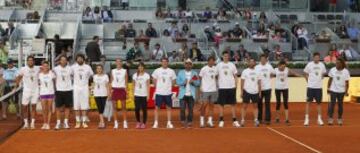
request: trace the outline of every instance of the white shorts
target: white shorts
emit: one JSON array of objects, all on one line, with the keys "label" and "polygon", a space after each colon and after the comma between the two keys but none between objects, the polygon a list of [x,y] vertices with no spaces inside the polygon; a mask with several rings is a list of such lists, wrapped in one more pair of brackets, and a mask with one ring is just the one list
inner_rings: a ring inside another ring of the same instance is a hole
[{"label": "white shorts", "polygon": [[22,105],[27,105],[31,104],[34,105],[38,103],[39,101],[39,94],[38,90],[29,91],[27,90],[23,90],[22,95]]},{"label": "white shorts", "polygon": [[73,108],[75,109],[73,110],[88,110],[90,108],[89,103],[89,88],[87,87],[74,87],[73,94],[74,98],[73,100],[74,104]]}]

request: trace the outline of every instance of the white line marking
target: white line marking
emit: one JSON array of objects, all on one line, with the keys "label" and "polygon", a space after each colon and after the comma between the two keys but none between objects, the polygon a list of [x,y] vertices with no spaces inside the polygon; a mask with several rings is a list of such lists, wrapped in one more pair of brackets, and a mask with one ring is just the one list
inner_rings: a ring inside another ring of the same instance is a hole
[{"label": "white line marking", "polygon": [[273,132],[275,132],[275,133],[280,135],[287,139],[288,139],[308,149],[316,153],[322,153],[322,152],[311,147],[295,139],[280,132],[270,127],[266,128]]}]

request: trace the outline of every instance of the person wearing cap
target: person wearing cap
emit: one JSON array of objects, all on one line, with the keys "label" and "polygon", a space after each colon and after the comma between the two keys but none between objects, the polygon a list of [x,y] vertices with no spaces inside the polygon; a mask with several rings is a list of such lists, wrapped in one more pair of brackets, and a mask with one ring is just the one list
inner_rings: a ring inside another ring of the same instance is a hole
[{"label": "person wearing cap", "polygon": [[[10,92],[11,92],[15,85],[15,82],[16,76],[18,72],[18,67],[17,69],[14,65],[14,61],[10,59],[7,63],[8,63],[7,67],[8,68],[3,71],[3,75],[2,76],[5,81],[6,85],[5,83],[4,95]],[[9,98],[8,98],[2,102],[1,101],[2,107],[2,118],[5,119],[7,118],[7,108],[10,101],[10,100],[13,101],[16,107],[18,118],[19,116],[20,118],[18,108],[19,110],[18,103],[18,95],[17,93],[15,94]]]},{"label": "person wearing cap", "polygon": [[[192,70],[192,63],[191,59],[188,58],[185,62],[185,70],[183,70],[179,71],[177,76],[176,83],[179,87],[179,93],[178,97],[180,101],[180,119],[185,128],[187,127],[191,127],[192,126],[193,116],[193,108],[197,93],[196,94],[197,88],[199,85],[200,87],[200,82],[197,71]],[[186,113],[186,108],[187,110],[187,116]]]}]

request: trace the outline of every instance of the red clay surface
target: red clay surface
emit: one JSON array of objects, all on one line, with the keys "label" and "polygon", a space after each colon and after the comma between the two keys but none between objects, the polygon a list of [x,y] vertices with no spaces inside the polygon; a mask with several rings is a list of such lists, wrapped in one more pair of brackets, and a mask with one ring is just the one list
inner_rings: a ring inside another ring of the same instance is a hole
[{"label": "red clay surface", "polygon": [[[33,153],[82,152],[98,153],[117,152],[154,152],[161,153],[165,152],[182,153],[186,152],[209,153],[220,153],[257,152],[276,153],[289,152],[293,153],[310,152],[332,152],[337,153],[341,151],[347,153],[356,152],[360,152],[360,148],[358,144],[360,139],[360,105],[351,103],[345,104],[344,123],[343,127],[335,126],[325,126],[321,127],[317,126],[315,121],[316,117],[315,105],[312,106],[311,119],[310,127],[303,127],[304,109],[304,103],[290,103],[290,112],[291,126],[287,126],[282,123],[278,124],[274,123],[269,126],[263,125],[258,128],[253,127],[253,118],[249,109],[246,127],[237,129],[231,127],[231,117],[229,109],[227,108],[225,119],[225,128],[201,129],[198,128],[198,107],[194,110],[195,114],[195,120],[193,129],[182,129],[178,117],[178,110],[174,110],[173,117],[176,129],[164,129],[166,122],[165,112],[162,112],[160,118],[160,129],[154,130],[150,128],[153,120],[152,110],[150,110],[148,129],[144,130],[140,130],[134,129],[135,124],[134,113],[130,111],[130,129],[126,130],[121,129],[117,130],[112,130],[112,123],[109,123],[108,128],[104,130],[100,130],[96,129],[97,123],[97,112],[91,112],[91,121],[89,129],[82,129],[78,130],[74,129],[57,131],[52,130],[48,131],[36,130],[21,130],[2,143],[0,147],[0,153],[6,153],[29,152]],[[326,120],[326,115],[327,105],[323,103],[323,119]],[[37,129],[41,127],[41,117],[39,114]],[[237,113],[240,119],[240,104]],[[1,123],[0,128],[4,129]]]}]

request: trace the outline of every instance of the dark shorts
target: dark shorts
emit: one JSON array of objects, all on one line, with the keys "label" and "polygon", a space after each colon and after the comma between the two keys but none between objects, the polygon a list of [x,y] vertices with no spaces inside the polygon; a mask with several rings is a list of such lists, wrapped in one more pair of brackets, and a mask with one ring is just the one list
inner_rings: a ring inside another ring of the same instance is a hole
[{"label": "dark shorts", "polygon": [[319,89],[307,88],[307,102],[313,102],[315,99],[316,103],[321,103],[322,99],[322,89]]},{"label": "dark shorts", "polygon": [[259,101],[259,94],[251,94],[247,92],[244,90],[243,91],[243,98],[242,96],[243,100],[243,103],[251,103],[249,102],[254,103],[258,103]]},{"label": "dark shorts", "polygon": [[219,89],[218,100],[218,104],[223,105],[221,106],[228,105],[232,105],[236,104],[236,88],[232,88],[234,89]]},{"label": "dark shorts", "polygon": [[112,88],[112,100],[115,102],[119,100],[121,101],[125,101],[126,100],[126,96],[127,94],[125,88]]},{"label": "dark shorts", "polygon": [[160,106],[164,103],[167,105],[165,106],[172,107],[172,95],[156,95],[155,98],[155,103],[157,107],[162,107]]},{"label": "dark shorts", "polygon": [[59,108],[65,106],[66,108],[70,108],[73,107],[73,91],[56,91],[55,94],[55,104],[57,108]]}]

